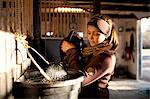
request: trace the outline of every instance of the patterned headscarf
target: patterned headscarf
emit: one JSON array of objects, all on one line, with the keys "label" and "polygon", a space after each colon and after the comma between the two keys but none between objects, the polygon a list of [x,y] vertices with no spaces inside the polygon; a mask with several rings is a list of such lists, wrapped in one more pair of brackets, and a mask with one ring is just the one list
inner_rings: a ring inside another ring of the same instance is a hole
[{"label": "patterned headscarf", "polygon": [[116,45],[113,43],[115,42],[114,39],[114,33],[111,32],[114,32],[112,25],[113,25],[112,22],[112,21],[108,16],[102,15],[95,15],[95,16],[91,18],[91,19],[88,23],[87,25],[91,25],[95,27],[99,30],[99,32],[104,34],[106,37],[105,41],[95,46],[89,46],[83,49],[82,53],[83,55],[83,57],[85,57],[92,54],[95,55],[97,55],[101,53],[111,53],[109,54],[115,53],[116,49],[118,45],[118,41]]}]

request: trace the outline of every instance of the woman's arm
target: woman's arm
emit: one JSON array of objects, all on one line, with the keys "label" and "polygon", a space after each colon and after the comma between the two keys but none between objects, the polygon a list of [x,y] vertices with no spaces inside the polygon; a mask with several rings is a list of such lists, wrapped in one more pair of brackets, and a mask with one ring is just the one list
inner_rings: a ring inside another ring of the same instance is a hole
[{"label": "woman's arm", "polygon": [[64,58],[65,60],[68,64],[68,68],[66,69],[70,70],[74,70],[76,71],[80,70],[79,60],[78,57],[78,53],[76,49],[75,48],[71,48],[73,49],[69,49],[66,53],[66,56]]},{"label": "woman's arm", "polygon": [[[85,67],[84,71],[85,71],[87,75],[84,79],[83,84],[83,86],[86,86],[96,81],[96,80],[100,80],[99,79],[105,83],[105,82],[109,82],[107,81],[111,79],[107,79],[103,80],[101,78],[108,74],[112,74],[114,70],[116,61],[116,59],[115,55],[111,55],[111,56],[104,59],[103,62],[100,63],[102,64],[98,64],[101,66],[97,66],[95,67],[91,65],[94,69],[94,71],[93,75],[89,75],[88,70],[89,67]],[[98,62],[97,59],[96,61]]]},{"label": "woman's arm", "polygon": [[80,67],[78,59],[79,52],[78,54],[77,50],[73,44],[66,41],[63,41],[61,46],[61,50],[65,53],[64,60],[68,65],[67,70],[76,70],[74,71],[80,70]]}]

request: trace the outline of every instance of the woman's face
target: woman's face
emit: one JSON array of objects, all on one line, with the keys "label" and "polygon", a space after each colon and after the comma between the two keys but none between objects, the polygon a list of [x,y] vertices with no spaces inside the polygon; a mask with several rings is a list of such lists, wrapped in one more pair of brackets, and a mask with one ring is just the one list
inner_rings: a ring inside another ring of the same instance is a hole
[{"label": "woman's face", "polygon": [[87,39],[88,39],[91,46],[94,46],[98,44],[103,42],[105,40],[106,36],[103,34],[99,32],[99,30],[95,27],[91,25],[88,25],[87,30]]}]

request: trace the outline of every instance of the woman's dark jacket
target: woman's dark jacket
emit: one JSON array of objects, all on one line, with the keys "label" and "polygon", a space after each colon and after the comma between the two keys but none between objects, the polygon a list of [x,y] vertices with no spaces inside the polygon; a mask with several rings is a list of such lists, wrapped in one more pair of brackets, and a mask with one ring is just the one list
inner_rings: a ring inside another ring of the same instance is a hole
[{"label": "woman's dark jacket", "polygon": [[[111,77],[113,74],[115,66],[116,60],[116,58],[114,54],[104,53],[100,53],[102,54],[96,55],[97,56],[92,55],[87,58],[85,63],[83,67],[83,69],[79,62],[78,57],[79,54],[75,48],[71,49],[66,52],[65,60],[68,64],[68,65],[67,69],[72,70],[83,70],[87,75],[88,76],[85,76],[83,83],[83,87],[81,91],[82,94],[82,90],[83,92],[84,90],[83,95],[85,91],[88,91],[84,94],[90,95],[88,94],[96,94],[96,92],[102,90],[102,89],[106,89],[108,87],[108,83],[111,78]],[[93,72],[93,74],[92,75],[88,75],[91,73],[88,72]],[[93,96],[96,97],[96,95]],[[92,91],[93,93],[90,92]],[[90,96],[86,96],[88,97]]]}]

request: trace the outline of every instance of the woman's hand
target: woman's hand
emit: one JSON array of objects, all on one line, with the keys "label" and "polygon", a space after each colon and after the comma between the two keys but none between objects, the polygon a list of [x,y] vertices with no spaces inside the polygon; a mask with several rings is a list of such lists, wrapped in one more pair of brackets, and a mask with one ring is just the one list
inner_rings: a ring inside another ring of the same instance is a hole
[{"label": "woman's hand", "polygon": [[75,46],[73,44],[66,41],[63,41],[61,45],[61,49],[64,53],[65,52],[70,49],[75,48]]}]

